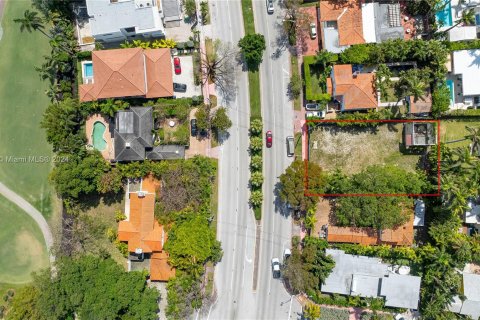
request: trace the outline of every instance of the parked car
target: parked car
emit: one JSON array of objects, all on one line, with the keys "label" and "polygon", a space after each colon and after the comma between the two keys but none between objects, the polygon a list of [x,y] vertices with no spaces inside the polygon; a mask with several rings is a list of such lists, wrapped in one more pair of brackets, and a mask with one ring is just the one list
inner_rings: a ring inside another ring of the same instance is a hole
[{"label": "parked car", "polygon": [[278,258],[273,258],[271,262],[272,264],[273,279],[274,278],[280,278],[280,262]]},{"label": "parked car", "polygon": [[291,255],[291,250],[289,248],[285,248],[284,251],[284,261],[290,257]]},{"label": "parked car", "polygon": [[272,146],[273,138],[272,133],[271,131],[267,131],[266,134],[266,147],[269,148]]},{"label": "parked car", "polygon": [[326,114],[325,111],[307,111],[306,114],[306,119],[315,118],[317,118],[324,119]]},{"label": "parked car", "polygon": [[308,103],[305,105],[305,109],[308,111],[315,111],[320,110],[320,105],[317,103]]},{"label": "parked car", "polygon": [[173,83],[173,88],[174,92],[186,92],[187,88],[187,85],[185,84],[177,83]]},{"label": "parked car", "polygon": [[191,135],[193,136],[197,136],[198,131],[197,128],[197,120],[195,119],[191,119],[190,123],[191,129]]},{"label": "parked car", "polygon": [[267,13],[269,14],[273,14],[274,13],[274,9],[273,0],[266,0]]},{"label": "parked car", "polygon": [[287,156],[290,157],[294,156],[295,148],[294,142],[294,138],[292,136],[288,136],[286,139],[287,151]]},{"label": "parked car", "polygon": [[310,26],[310,33],[311,39],[316,39],[317,35],[317,28],[315,23],[311,23]]},{"label": "parked car", "polygon": [[180,59],[179,57],[175,57],[174,60],[174,66],[175,74],[181,74],[181,66]]}]

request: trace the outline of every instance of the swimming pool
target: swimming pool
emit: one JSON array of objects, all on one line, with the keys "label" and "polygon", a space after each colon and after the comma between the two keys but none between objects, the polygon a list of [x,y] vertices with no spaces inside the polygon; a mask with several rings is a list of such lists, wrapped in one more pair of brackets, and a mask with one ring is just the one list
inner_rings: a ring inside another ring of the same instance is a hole
[{"label": "swimming pool", "polygon": [[101,151],[105,150],[107,144],[104,138],[103,138],[106,128],[106,127],[102,122],[98,121],[97,120],[94,124],[93,128],[92,137],[92,143],[95,149]]},{"label": "swimming pool", "polygon": [[450,106],[453,106],[454,102],[454,84],[452,80],[446,80],[447,87],[449,88],[450,92]]},{"label": "swimming pool", "polygon": [[84,78],[92,78],[93,76],[93,66],[92,62],[85,62],[87,63],[83,63],[83,66]]},{"label": "swimming pool", "polygon": [[436,19],[438,23],[442,23],[444,27],[445,26],[451,26],[453,25],[451,9],[451,2],[448,0],[443,0],[441,4],[439,5],[444,8],[440,11],[436,11]]}]

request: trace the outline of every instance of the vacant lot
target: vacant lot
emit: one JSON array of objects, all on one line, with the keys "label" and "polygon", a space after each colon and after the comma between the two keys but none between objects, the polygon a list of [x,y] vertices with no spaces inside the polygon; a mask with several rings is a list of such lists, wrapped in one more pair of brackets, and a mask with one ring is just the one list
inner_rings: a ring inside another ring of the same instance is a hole
[{"label": "vacant lot", "polygon": [[458,120],[449,120],[441,121],[440,128],[441,142],[448,143],[448,147],[455,147],[468,146],[471,141],[469,140],[465,140],[454,142],[453,141],[464,139],[468,132],[465,128],[466,126],[473,127],[479,127],[480,123],[477,119],[471,120],[466,119]]},{"label": "vacant lot", "polygon": [[48,39],[38,32],[20,32],[19,25],[14,23],[13,19],[23,16],[24,11],[31,8],[31,1],[7,1],[2,21],[4,32],[0,45],[0,73],[2,77],[0,81],[0,135],[2,143],[0,145],[0,156],[3,160],[0,164],[0,180],[17,193],[22,196],[46,216],[49,216],[51,209],[51,189],[48,184],[48,174],[51,168],[51,162],[41,160],[22,162],[8,162],[8,157],[51,156],[51,147],[46,141],[44,131],[40,126],[43,113],[49,102],[45,92],[48,87],[48,83],[42,81],[34,68],[42,64],[44,55],[48,55],[49,49]]},{"label": "vacant lot", "polygon": [[373,165],[385,165],[383,164],[397,165],[409,171],[414,171],[417,163],[419,159],[419,155],[414,155],[402,154],[402,123],[398,124],[384,124],[380,125],[375,129],[368,129],[355,126],[343,127],[339,127],[335,125],[323,125],[316,129],[310,134],[309,143],[309,156],[310,160],[318,164],[327,171],[332,171],[336,168],[342,169],[344,173],[349,174],[357,173],[368,166]]},{"label": "vacant lot", "polygon": [[0,255],[1,259],[0,268],[0,283],[20,284],[31,281],[31,272],[38,271],[42,268],[48,267],[48,257],[43,236],[40,230],[34,221],[27,214],[4,198],[0,196],[0,221],[6,223],[1,223],[0,232]]}]

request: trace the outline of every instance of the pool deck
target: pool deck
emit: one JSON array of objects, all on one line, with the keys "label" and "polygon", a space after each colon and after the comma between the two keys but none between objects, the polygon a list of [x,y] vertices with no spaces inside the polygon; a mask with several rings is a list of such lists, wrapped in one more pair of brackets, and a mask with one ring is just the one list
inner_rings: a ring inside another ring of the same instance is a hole
[{"label": "pool deck", "polygon": [[112,135],[112,132],[110,128],[110,122],[106,118],[99,114],[95,114],[91,116],[86,120],[86,126],[85,130],[87,139],[87,145],[93,145],[93,141],[92,137],[94,124],[98,121],[104,124],[106,128],[103,137],[106,142],[106,148],[102,151],[100,151],[103,157],[108,161],[112,161],[114,158],[114,147]]}]

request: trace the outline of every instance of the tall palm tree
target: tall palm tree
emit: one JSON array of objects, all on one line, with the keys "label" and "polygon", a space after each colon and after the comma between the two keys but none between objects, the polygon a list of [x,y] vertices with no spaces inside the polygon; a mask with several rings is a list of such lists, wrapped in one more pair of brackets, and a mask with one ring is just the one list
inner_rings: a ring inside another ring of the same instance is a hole
[{"label": "tall palm tree", "polygon": [[53,38],[45,32],[42,18],[38,17],[38,13],[33,11],[27,10],[24,13],[24,17],[15,19],[14,20],[15,23],[19,23],[21,32],[22,32],[26,31],[30,33],[33,31],[39,31],[48,38],[51,39]]},{"label": "tall palm tree", "polygon": [[446,33],[460,24],[462,23],[466,25],[471,25],[475,23],[475,13],[474,9],[470,9],[462,12],[462,16],[458,21],[457,19],[456,23],[447,29],[442,32]]}]

